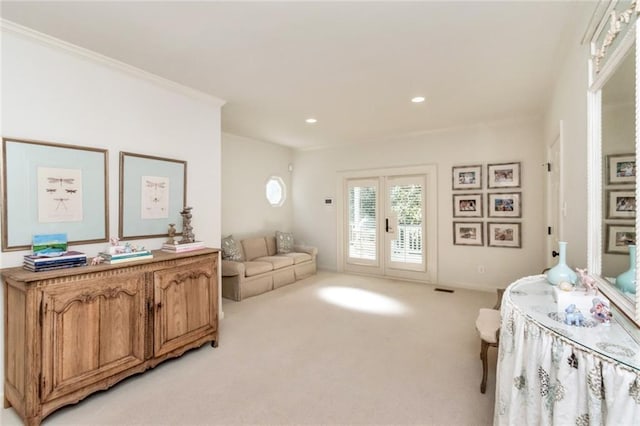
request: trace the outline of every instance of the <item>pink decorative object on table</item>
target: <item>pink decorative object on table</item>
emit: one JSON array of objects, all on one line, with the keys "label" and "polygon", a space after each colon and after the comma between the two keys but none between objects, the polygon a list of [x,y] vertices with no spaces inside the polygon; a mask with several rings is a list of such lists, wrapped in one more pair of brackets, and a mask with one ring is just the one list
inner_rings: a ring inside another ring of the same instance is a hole
[{"label": "pink decorative object on table", "polygon": [[92,258],[90,264],[90,265],[94,266],[95,265],[101,264],[103,262],[103,258],[99,256],[95,256],[97,257]]},{"label": "pink decorative object on table", "polygon": [[584,269],[576,268],[577,274],[578,272],[579,279],[586,291],[586,293],[592,292],[597,295],[598,291],[596,280],[593,277],[589,276],[586,268]]},{"label": "pink decorative object on table", "polygon": [[612,316],[609,307],[605,301],[597,297],[594,297],[592,302],[593,304],[592,309],[591,307],[590,312],[595,319],[602,323],[609,324],[611,320]]}]

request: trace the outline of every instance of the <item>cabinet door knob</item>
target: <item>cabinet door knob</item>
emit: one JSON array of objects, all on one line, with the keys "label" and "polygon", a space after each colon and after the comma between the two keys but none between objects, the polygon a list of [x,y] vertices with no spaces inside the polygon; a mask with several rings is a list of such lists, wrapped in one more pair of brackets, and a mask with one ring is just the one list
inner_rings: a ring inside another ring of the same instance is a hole
[{"label": "cabinet door knob", "polygon": [[552,257],[554,257],[554,258],[558,256],[559,256],[559,252],[558,252],[554,250],[552,252]]},{"label": "cabinet door knob", "polygon": [[162,303],[160,302],[158,302],[158,304],[156,306],[157,309],[160,309],[162,307]]}]

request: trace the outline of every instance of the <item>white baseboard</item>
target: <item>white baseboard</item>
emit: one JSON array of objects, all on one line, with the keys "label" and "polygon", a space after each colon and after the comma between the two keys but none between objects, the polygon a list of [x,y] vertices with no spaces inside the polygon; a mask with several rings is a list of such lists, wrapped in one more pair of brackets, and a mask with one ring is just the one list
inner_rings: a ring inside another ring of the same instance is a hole
[{"label": "white baseboard", "polygon": [[339,272],[334,269],[326,269],[318,267],[318,272],[323,272],[341,274],[349,275],[370,276],[376,278],[385,278],[402,281],[430,285],[436,287],[446,288],[451,289],[472,290],[493,293],[495,293],[497,288],[506,288],[509,284],[503,286],[497,285],[476,285],[469,283],[460,283],[442,282],[426,283],[423,281],[407,279],[408,278],[392,277],[388,277],[372,274],[360,274],[353,272]]},{"label": "white baseboard", "polygon": [[436,283],[434,284],[429,284],[437,287],[441,287],[453,289],[460,289],[487,292],[495,293],[498,287],[506,289],[507,285],[501,287],[497,285],[487,286],[481,286],[473,285],[466,283]]}]

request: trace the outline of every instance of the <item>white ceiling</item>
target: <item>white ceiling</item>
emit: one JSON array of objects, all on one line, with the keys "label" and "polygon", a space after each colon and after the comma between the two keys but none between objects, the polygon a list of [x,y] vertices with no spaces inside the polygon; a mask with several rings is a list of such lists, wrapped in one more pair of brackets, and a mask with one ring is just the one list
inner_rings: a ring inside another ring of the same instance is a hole
[{"label": "white ceiling", "polygon": [[[385,140],[425,131],[542,114],[565,50],[570,47],[566,42],[586,8],[594,8],[594,3],[569,1],[533,2],[397,2],[196,2],[174,1],[107,2],[85,1],[60,2],[2,1],[0,12],[2,17],[226,100],[222,115],[223,131],[302,149],[330,145]],[[420,94],[428,99],[424,104],[412,104],[409,99]],[[305,124],[304,119],[313,116],[319,120],[315,125]]]}]

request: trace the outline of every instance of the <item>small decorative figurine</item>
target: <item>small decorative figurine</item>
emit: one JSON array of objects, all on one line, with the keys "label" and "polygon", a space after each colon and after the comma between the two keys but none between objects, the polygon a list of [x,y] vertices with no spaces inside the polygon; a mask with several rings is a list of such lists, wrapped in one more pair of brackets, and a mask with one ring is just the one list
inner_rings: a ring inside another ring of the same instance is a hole
[{"label": "small decorative figurine", "polygon": [[574,287],[571,283],[566,281],[563,281],[558,284],[558,288],[561,290],[566,291],[568,292],[573,290],[574,288]]},{"label": "small decorative figurine", "polygon": [[595,297],[592,301],[593,305],[590,312],[595,319],[600,322],[604,324],[609,325],[612,317],[612,313],[611,313],[607,304],[599,297]]},{"label": "small decorative figurine", "polygon": [[116,237],[111,237],[110,240],[110,245],[107,249],[106,251],[111,254],[117,254],[124,253],[125,247],[121,245],[119,239]]},{"label": "small decorative figurine", "polygon": [[183,211],[180,212],[183,218],[183,229],[182,238],[179,242],[180,244],[185,243],[191,243],[195,241],[195,237],[192,231],[193,229],[190,223],[191,221],[192,215],[191,213],[192,207],[184,207]]},{"label": "small decorative figurine", "polygon": [[566,315],[565,316],[565,324],[571,325],[582,326],[585,319],[583,315],[580,311],[575,304],[570,304],[565,310]]},{"label": "small decorative figurine", "polygon": [[585,292],[588,294],[592,292],[596,296],[598,292],[596,280],[588,274],[586,269],[575,268],[578,273],[580,282],[581,282],[583,287],[585,288]]},{"label": "small decorative figurine", "polygon": [[176,232],[175,225],[176,224],[169,224],[168,233],[168,237],[169,237],[166,242],[167,244],[171,244],[172,245],[176,244],[175,237]]},{"label": "small decorative figurine", "polygon": [[96,256],[91,259],[90,265],[94,266],[99,264],[103,263],[104,259],[104,258],[100,256]]}]

